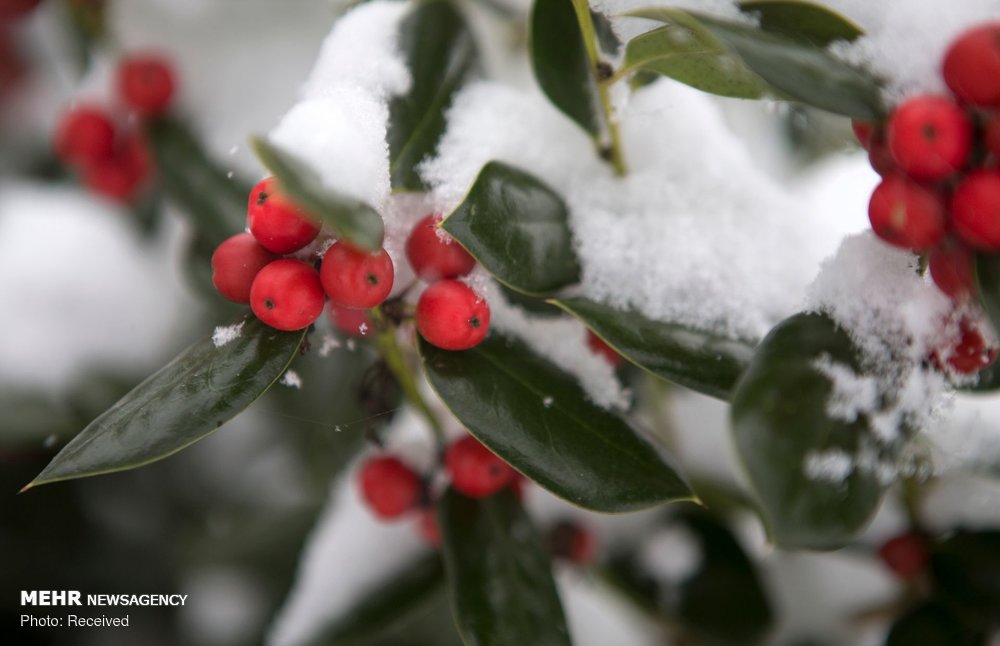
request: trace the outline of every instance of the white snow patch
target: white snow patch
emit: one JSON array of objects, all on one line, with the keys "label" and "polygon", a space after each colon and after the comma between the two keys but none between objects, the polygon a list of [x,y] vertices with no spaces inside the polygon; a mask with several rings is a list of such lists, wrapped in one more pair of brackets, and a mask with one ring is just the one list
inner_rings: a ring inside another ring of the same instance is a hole
[{"label": "white snow patch", "polygon": [[301,389],[303,382],[301,376],[293,370],[287,370],[281,378],[280,383],[285,386],[296,389]]},{"label": "white snow patch", "polygon": [[333,335],[329,333],[325,333],[322,337],[320,347],[318,351],[320,357],[325,358],[330,355],[332,351],[341,347],[341,342]]},{"label": "white snow patch", "polygon": [[703,556],[701,546],[697,537],[682,524],[676,523],[653,533],[640,547],[639,561],[649,573],[661,580],[673,584],[680,584],[699,570]]},{"label": "white snow patch", "polygon": [[812,480],[828,482],[834,484],[843,483],[853,471],[855,466],[854,458],[846,452],[836,449],[830,449],[823,451],[814,451],[807,454],[805,459],[804,470],[806,477]]},{"label": "white snow patch", "polygon": [[859,414],[869,414],[875,411],[878,403],[878,382],[873,378],[855,373],[850,367],[833,361],[826,355],[813,362],[813,367],[830,379],[833,389],[828,400],[826,411],[830,417],[851,423],[857,420]]},{"label": "white snow patch", "polygon": [[212,341],[215,347],[219,348],[224,346],[240,337],[245,321],[227,326],[216,326],[213,332]]}]

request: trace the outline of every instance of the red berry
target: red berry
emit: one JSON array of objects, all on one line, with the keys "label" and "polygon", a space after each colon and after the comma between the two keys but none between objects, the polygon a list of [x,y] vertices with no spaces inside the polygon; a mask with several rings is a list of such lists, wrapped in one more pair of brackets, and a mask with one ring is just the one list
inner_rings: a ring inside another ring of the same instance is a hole
[{"label": "red berry", "polygon": [[623,358],[620,354],[589,329],[587,332],[587,344],[591,351],[595,354],[602,356],[612,367],[617,369],[622,364]]},{"label": "red berry", "polygon": [[563,520],[556,523],[548,533],[548,541],[549,551],[555,556],[579,565],[586,565],[593,562],[597,554],[597,541],[595,535],[587,529],[572,521]]},{"label": "red berry", "polygon": [[994,22],[973,28],[960,35],[949,47],[944,57],[942,71],[945,82],[956,96],[969,103],[981,106],[991,106],[1000,105],[1000,22]]},{"label": "red berry", "polygon": [[427,507],[421,510],[417,520],[417,530],[419,534],[427,543],[433,547],[440,547],[442,538],[439,524],[437,516],[437,511],[435,507]]},{"label": "red berry", "polygon": [[969,298],[975,290],[975,278],[973,268],[973,256],[971,250],[957,241],[936,246],[929,254],[928,263],[930,274],[935,284],[940,291],[953,299],[960,300]]},{"label": "red berry", "polygon": [[368,459],[361,467],[358,474],[358,481],[362,497],[379,518],[388,520],[397,518],[418,506],[422,496],[422,485],[420,477],[399,459],[392,456],[382,456]]},{"label": "red berry", "polygon": [[929,248],[940,242],[944,237],[946,228],[945,209],[942,197],[937,193],[899,175],[893,175],[883,179],[872,195],[869,205],[869,219],[874,232],[885,241],[902,248],[917,250]]},{"label": "red berry", "polygon": [[425,340],[435,346],[447,350],[466,350],[479,344],[487,335],[490,319],[490,309],[485,300],[467,285],[456,280],[442,280],[431,285],[422,293],[418,301],[416,312],[416,328]]},{"label": "red berry", "polygon": [[453,488],[467,497],[480,498],[490,496],[512,483],[516,477],[517,472],[473,437],[467,436],[450,444],[445,454],[445,467],[451,479]]},{"label": "red berry", "polygon": [[258,272],[251,285],[250,304],[255,315],[264,323],[279,330],[291,331],[305,328],[314,322],[322,313],[325,299],[318,273],[313,267],[301,261],[289,259],[279,259],[269,264]]},{"label": "red berry", "polygon": [[893,158],[888,146],[888,142],[882,134],[876,133],[872,138],[868,152],[868,157],[870,165],[879,175],[884,177],[898,172],[899,168]]},{"label": "red berry", "polygon": [[[952,370],[961,374],[974,374],[990,366],[996,359],[998,352],[996,348],[988,348],[979,330],[967,318],[960,321],[960,337],[958,343],[946,351],[945,360]],[[931,360],[940,368],[941,366],[941,356],[936,351]]]},{"label": "red berry", "polygon": [[117,89],[125,104],[144,116],[157,116],[167,109],[174,93],[174,74],[168,61],[161,56],[154,54],[132,54],[122,59],[117,72]]},{"label": "red berry", "polygon": [[213,272],[213,284],[222,296],[234,302],[248,304],[250,300],[251,285],[258,272],[270,263],[277,259],[275,255],[260,246],[250,234],[243,232],[235,235],[222,242],[216,249],[210,259]]},{"label": "red berry", "polygon": [[324,289],[332,301],[344,307],[358,309],[366,309],[374,307],[382,303],[390,293],[393,285],[394,271],[392,262],[384,248],[372,254],[355,248],[344,242],[338,242],[331,246],[324,255],[320,275]]},{"label": "red berry", "polygon": [[62,115],[56,129],[54,146],[57,157],[65,164],[77,166],[85,166],[105,161],[113,157],[115,152],[115,128],[109,115],[101,109],[92,106],[82,105],[71,109]]},{"label": "red berry", "polygon": [[13,20],[22,17],[36,7],[40,2],[40,0],[0,0],[0,23]]},{"label": "red berry", "polygon": [[885,542],[878,550],[879,556],[886,566],[900,578],[904,580],[912,579],[926,569],[930,556],[926,539],[919,534],[911,532],[899,535]]},{"label": "red berry", "polygon": [[950,99],[937,96],[919,96],[907,100],[893,112],[888,125],[888,139],[890,151],[897,164],[910,176],[921,181],[934,181],[946,179],[965,166],[972,148],[973,134],[973,124],[964,111]]},{"label": "red berry", "polygon": [[116,147],[111,157],[89,163],[82,168],[82,183],[93,192],[124,203],[131,202],[150,175],[151,163],[144,143],[136,133],[130,133],[120,146]]},{"label": "red berry", "polygon": [[871,138],[877,127],[876,125],[869,122],[864,122],[856,120],[852,120],[851,124],[853,132],[858,142],[865,150],[869,149],[871,142]]},{"label": "red berry", "polygon": [[475,266],[475,259],[459,244],[455,242],[436,225],[441,219],[433,214],[427,216],[417,223],[408,237],[405,249],[407,257],[416,274],[425,281],[431,282],[442,279],[450,279],[467,275]]},{"label": "red berry", "polygon": [[331,302],[329,308],[329,317],[331,322],[337,329],[345,334],[352,336],[364,336],[372,334],[374,330],[374,323],[370,315],[366,310],[347,308]]},{"label": "red berry", "polygon": [[983,138],[986,146],[991,154],[1000,161],[1000,110],[992,115],[985,127]]},{"label": "red berry", "polygon": [[298,250],[310,243],[319,233],[320,227],[310,216],[296,206],[281,193],[275,178],[269,177],[260,181],[251,191],[248,204],[248,226],[251,233],[260,244],[268,250],[278,254],[287,254]]},{"label": "red berry", "polygon": [[989,251],[1000,250],[1000,172],[993,170],[978,170],[970,173],[958,184],[952,196],[951,211],[952,220],[955,230],[962,240],[975,249]]}]

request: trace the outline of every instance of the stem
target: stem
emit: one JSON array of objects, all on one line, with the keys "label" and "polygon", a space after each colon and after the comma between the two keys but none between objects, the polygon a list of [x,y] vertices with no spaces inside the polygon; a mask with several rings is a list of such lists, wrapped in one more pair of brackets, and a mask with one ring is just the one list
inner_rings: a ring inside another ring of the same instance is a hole
[{"label": "stem", "polygon": [[385,362],[399,383],[407,400],[419,410],[426,420],[439,445],[443,445],[445,441],[444,430],[435,414],[421,394],[400,348],[395,335],[396,327],[389,325],[385,325],[385,320],[380,310],[376,308],[370,311],[379,329],[375,342]]},{"label": "stem", "polygon": [[610,162],[618,176],[625,176],[627,170],[622,149],[620,135],[617,122],[613,118],[608,79],[602,79],[598,74],[598,67],[601,63],[595,30],[590,12],[588,0],[572,0],[590,65],[591,74],[594,79],[610,140],[609,145]]},{"label": "stem", "polygon": [[922,484],[916,477],[907,477],[902,481],[901,486],[902,501],[909,521],[912,527],[917,528],[922,528],[921,502],[923,497]]}]

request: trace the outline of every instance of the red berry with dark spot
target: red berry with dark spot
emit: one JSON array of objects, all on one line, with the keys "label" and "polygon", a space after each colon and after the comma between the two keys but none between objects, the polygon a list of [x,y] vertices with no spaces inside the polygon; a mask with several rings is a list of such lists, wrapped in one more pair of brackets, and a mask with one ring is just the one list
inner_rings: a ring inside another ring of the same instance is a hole
[{"label": "red berry with dark spot", "polygon": [[929,563],[930,555],[926,538],[919,534],[912,532],[899,535],[886,541],[878,550],[878,555],[888,568],[903,580],[910,580],[924,571]]},{"label": "red berry with dark spot", "polygon": [[445,467],[450,477],[454,489],[466,496],[476,498],[488,497],[514,482],[517,472],[473,437],[467,436],[450,444],[445,454]]},{"label": "red berry with dark spot", "polygon": [[977,106],[993,106],[1000,105],[1000,22],[993,22],[970,29],[959,36],[949,47],[945,54],[942,66],[942,72],[944,80],[953,93],[962,100]]},{"label": "red berry with dark spot", "polygon": [[475,267],[475,260],[461,245],[454,241],[437,225],[441,218],[433,214],[427,216],[417,223],[408,237],[405,249],[407,257],[416,274],[423,280],[430,282],[442,279],[456,278],[467,275]]},{"label": "red berry with dark spot", "polygon": [[940,291],[955,300],[961,300],[968,299],[973,293],[975,289],[975,278],[973,268],[973,254],[967,247],[960,243],[953,241],[944,243],[936,247],[930,252],[928,260],[929,271],[933,281]]},{"label": "red berry with dark spot", "polygon": [[174,94],[174,73],[170,64],[164,57],[154,54],[132,54],[122,59],[118,69],[117,82],[118,91],[125,104],[143,116],[156,116],[166,111]]},{"label": "red berry with dark spot", "polygon": [[109,160],[115,155],[115,127],[109,115],[101,109],[93,106],[82,105],[71,109],[63,114],[56,128],[54,147],[57,157],[65,164],[75,166],[86,166]]},{"label": "red berry with dark spot", "polygon": [[1000,172],[993,170],[979,170],[969,173],[955,188],[951,203],[951,211],[952,221],[956,232],[962,240],[975,249],[987,251],[1000,250]]},{"label": "red berry with dark spot", "polygon": [[300,261],[291,259],[279,259],[267,265],[258,272],[251,285],[250,304],[255,315],[264,323],[279,330],[290,331],[299,330],[309,326],[322,314],[325,298],[318,272],[310,265]]},{"label": "red berry with dark spot", "polygon": [[906,101],[893,112],[888,125],[888,138],[889,148],[895,161],[902,170],[915,179],[923,181],[936,181],[946,179],[965,166],[971,152],[973,139],[973,124],[964,111],[950,99],[938,96],[917,96]]},{"label": "red berry with dark spot", "polygon": [[587,345],[593,353],[603,357],[614,369],[620,367],[623,361],[623,357],[616,351],[593,332],[589,330],[587,332]]},{"label": "red berry with dark spot", "polygon": [[477,346],[488,334],[490,319],[490,309],[485,300],[467,285],[456,280],[442,280],[431,285],[422,293],[418,301],[416,312],[416,327],[423,338],[434,346],[447,350],[465,350]]},{"label": "red berry with dark spot", "polygon": [[329,317],[334,327],[345,334],[356,337],[363,336],[372,335],[374,331],[374,323],[368,311],[360,309],[347,308],[331,302],[329,308]]},{"label": "red berry with dark spot", "polygon": [[282,194],[275,178],[269,177],[260,181],[251,191],[248,204],[248,226],[251,233],[261,246],[277,254],[287,254],[299,250],[315,239],[320,229],[319,224]]},{"label": "red berry with dark spot", "polygon": [[331,246],[324,255],[320,271],[320,275],[324,289],[333,302],[344,307],[358,309],[368,309],[381,304],[391,292],[394,278],[394,268],[390,257],[384,249],[371,253],[357,249],[344,242],[338,242]]},{"label": "red berry with dark spot", "polygon": [[249,304],[252,283],[258,272],[266,266],[277,259],[276,255],[261,247],[250,234],[243,232],[235,235],[222,242],[216,249],[211,258],[214,285],[221,295],[231,301],[245,304]]},{"label": "red berry with dark spot", "polygon": [[358,473],[358,481],[362,497],[378,517],[387,520],[395,519],[416,508],[422,497],[422,485],[420,477],[399,459],[392,456],[382,456],[368,459],[361,467]]},{"label": "red berry with dark spot", "polygon": [[869,219],[874,232],[882,239],[898,247],[915,250],[927,249],[943,241],[946,229],[946,219],[944,201],[940,194],[899,175],[885,177],[873,193],[869,205]]}]

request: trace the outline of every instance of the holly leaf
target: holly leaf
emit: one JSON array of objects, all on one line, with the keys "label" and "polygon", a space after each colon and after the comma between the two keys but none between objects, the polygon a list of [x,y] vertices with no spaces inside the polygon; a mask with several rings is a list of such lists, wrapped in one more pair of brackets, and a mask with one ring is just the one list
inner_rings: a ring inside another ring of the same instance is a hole
[{"label": "holly leaf", "polygon": [[671,501],[695,498],[688,485],[659,450],[654,448],[620,417],[590,402],[575,378],[533,353],[523,342],[494,333],[478,346],[463,352],[443,351],[421,340],[419,349],[428,380],[446,405],[480,441],[522,473],[555,494],[582,507],[601,512],[627,512]]},{"label": "holly leaf", "polygon": [[399,26],[399,48],[406,60],[413,80],[409,93],[394,98],[389,105],[390,117],[387,137],[390,151],[390,171],[393,190],[422,191],[428,188],[415,169],[426,158],[433,155],[446,124],[445,113],[453,98],[479,62],[473,35],[461,14],[449,0],[427,0],[417,4]]},{"label": "holly leaf", "polygon": [[306,332],[282,332],[269,327],[251,316],[240,322],[237,337],[217,346],[211,337],[195,344],[137,386],[75,436],[25,489],[52,482],[116,472],[139,467],[172,455],[208,435],[244,409],[269,389],[282,374],[299,351]]},{"label": "holly leaf", "polygon": [[722,96],[756,99],[766,95],[768,88],[767,84],[751,70],[715,36],[697,20],[683,11],[663,8],[657,10],[658,17],[670,19],[667,25],[639,35],[627,43],[623,66],[617,75],[642,71],[651,72],[669,77],[703,91]]},{"label": "holly leaf", "polygon": [[693,19],[725,46],[750,70],[766,82],[778,98],[787,98],[838,114],[865,121],[878,121],[884,118],[886,110],[881,97],[881,88],[878,80],[868,72],[838,59],[825,49],[778,31],[770,31],[691,12],[683,12],[687,18],[678,20],[679,10],[659,8],[633,10],[626,15],[651,19],[673,25],[683,26]]},{"label": "holly leaf", "polygon": [[798,0],[747,0],[738,4],[740,10],[757,18],[762,30],[824,49],[839,39],[850,43],[865,33],[860,27],[848,19],[824,6]]},{"label": "holly leaf", "polygon": [[572,245],[572,234],[568,225],[568,212],[561,198],[542,182],[525,172],[500,162],[491,161],[483,167],[464,200],[440,225],[476,258],[484,268],[506,286],[530,295],[545,295],[579,280],[579,264]]},{"label": "holly leaf", "polygon": [[444,572],[442,560],[436,552],[420,558],[401,571],[394,573],[357,598],[353,606],[339,616],[331,618],[330,623],[307,643],[326,646],[363,643],[413,612],[444,584]]},{"label": "holly leaf", "polygon": [[497,646],[554,646],[571,644],[569,634],[548,558],[541,539],[512,491],[506,490],[488,498],[473,500],[449,489],[441,500],[439,510],[445,565],[456,623],[465,644]]},{"label": "holly leaf", "polygon": [[828,411],[834,383],[816,364],[822,359],[858,373],[857,352],[846,333],[824,314],[799,314],[778,325],[760,344],[753,359],[734,391],[731,410],[732,430],[736,446],[776,543],[787,548],[833,549],[846,543],[869,519],[880,502],[882,487],[873,469],[858,468],[858,455],[874,435],[863,415],[849,421]]},{"label": "holly leaf", "polygon": [[251,187],[239,180],[235,180],[210,159],[193,133],[181,121],[165,118],[154,120],[147,124],[145,134],[156,165],[157,178],[166,194],[184,213],[199,237],[213,247],[245,228],[248,197]]},{"label": "holly leaf", "polygon": [[574,5],[575,0],[535,0],[530,19],[530,55],[535,76],[543,92],[556,107],[575,122],[595,140],[601,136],[602,122],[594,74]]},{"label": "holly leaf", "polygon": [[323,185],[318,175],[301,159],[260,137],[254,137],[251,142],[254,151],[262,163],[278,181],[282,189],[297,205],[329,226],[337,237],[348,241],[357,248],[373,251],[381,248],[384,235],[384,226],[381,216],[370,206],[362,201],[341,194]]},{"label": "holly leaf", "polygon": [[654,321],[633,310],[624,311],[580,297],[549,301],[581,321],[606,343],[632,363],[662,379],[720,399],[726,399],[753,356],[753,347],[749,343],[730,339],[692,329],[683,325]]}]

